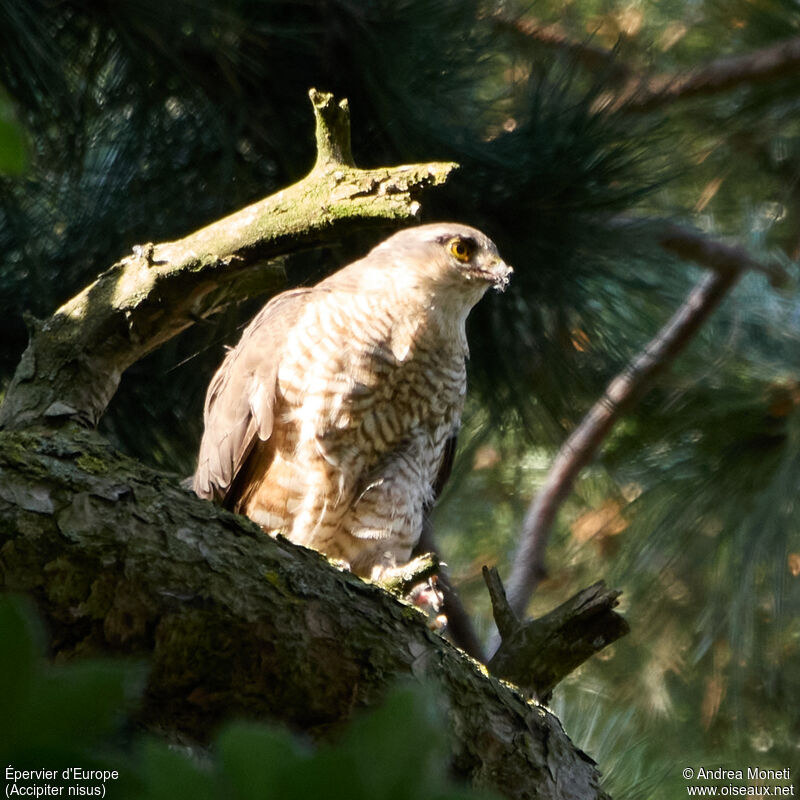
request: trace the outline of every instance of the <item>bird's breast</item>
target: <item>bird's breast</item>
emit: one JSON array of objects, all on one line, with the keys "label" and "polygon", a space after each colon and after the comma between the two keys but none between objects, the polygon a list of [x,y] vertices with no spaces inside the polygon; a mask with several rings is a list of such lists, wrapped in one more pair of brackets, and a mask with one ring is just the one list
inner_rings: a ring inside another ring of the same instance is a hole
[{"label": "bird's breast", "polygon": [[438,440],[442,427],[452,431],[458,424],[466,388],[464,341],[462,336],[445,336],[422,312],[404,311],[398,299],[393,302],[372,303],[364,297],[356,295],[310,305],[289,334],[285,354],[278,372],[278,389],[284,419],[298,429],[298,443],[313,444],[328,462],[345,465],[357,458],[373,460],[394,448],[418,428]]}]

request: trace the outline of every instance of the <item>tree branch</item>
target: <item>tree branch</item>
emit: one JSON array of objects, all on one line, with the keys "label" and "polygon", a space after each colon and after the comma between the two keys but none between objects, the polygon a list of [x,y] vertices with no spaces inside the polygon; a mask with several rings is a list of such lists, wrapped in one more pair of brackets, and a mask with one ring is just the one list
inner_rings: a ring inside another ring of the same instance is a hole
[{"label": "tree branch", "polygon": [[631,79],[614,100],[613,107],[632,112],[646,112],[688,98],[713,95],[744,85],[754,85],[786,77],[796,73],[800,63],[800,36],[749,53],[716,59],[703,66],[684,73],[658,75],[650,77]]},{"label": "tree branch", "polygon": [[513,17],[504,12],[496,12],[491,17],[498,27],[511,31],[535,45],[565,53],[588,69],[594,71],[605,71],[608,81],[618,84],[623,81],[621,88],[612,91],[603,107],[633,112],[647,112],[687,98],[714,95],[743,85],[754,85],[794,75],[800,65],[800,37],[793,37],[749,53],[718,58],[702,66],[684,72],[644,75],[619,59],[615,51],[586,42],[573,39],[563,32],[560,26],[543,24],[529,17]]},{"label": "tree branch", "polygon": [[520,622],[509,605],[497,569],[484,567],[483,574],[491,598],[494,617],[502,642],[488,665],[492,673],[530,691],[542,702],[548,702],[555,686],[582,663],[630,631],[627,621],[613,610],[618,604],[619,591],[607,589],[602,581],[583,590],[546,615],[536,619]]},{"label": "tree branch", "polygon": [[438,576],[438,584],[443,596],[442,612],[447,620],[446,634],[454,644],[462,649],[470,656],[480,662],[485,662],[485,657],[483,648],[475,630],[470,616],[463,604],[457,591],[453,585],[447,567],[441,567]]},{"label": "tree branch", "polygon": [[559,508],[571,491],[578,474],[590,461],[616,422],[647,390],[657,375],[672,363],[735,284],[742,271],[756,268],[777,278],[781,273],[778,267],[769,268],[759,264],[741,249],[708,239],[678,226],[667,226],[659,240],[665,249],[716,270],[699,281],[673,316],[626,368],[611,381],[602,397],[597,401],[559,449],[546,479],[527,511],[509,582],[509,603],[515,614],[522,614],[537,586],[546,575],[545,552],[551,529]]},{"label": "tree branch", "polygon": [[35,433],[0,431],[0,587],[32,595],[47,621],[53,655],[61,660],[111,653],[147,659],[150,665],[139,722],[158,731],[205,743],[221,720],[231,715],[278,720],[318,737],[350,718],[358,709],[378,703],[392,683],[403,676],[430,681],[441,687],[452,734],[452,767],[460,776],[509,798],[605,800],[594,763],[568,740],[558,720],[546,709],[530,702],[428,629],[423,615],[384,590],[330,564],[321,554],[265,535],[256,525],[181,490],[171,478],[123,457],[89,431]]},{"label": "tree branch", "polygon": [[504,587],[498,571],[495,567],[490,568],[485,565],[482,569],[483,578],[490,596],[493,616],[498,632],[504,641],[513,637],[520,627],[521,623],[508,602]]},{"label": "tree branch", "polygon": [[567,35],[559,24],[545,24],[531,17],[512,16],[502,11],[497,11],[491,14],[492,21],[498,29],[516,34],[523,39],[550,50],[565,53],[587,69],[608,74],[609,79],[618,81],[630,77],[634,71],[618,58],[615,52],[587,41],[581,41],[573,39]]},{"label": "tree branch", "polygon": [[693,262],[722,274],[739,274],[744,271],[751,271],[763,274],[776,289],[789,283],[789,275],[777,260],[761,261],[755,258],[743,247],[712,238],[695,229],[674,223],[656,219],[630,217],[621,215],[611,219],[607,225],[616,232],[640,232],[654,240],[665,250],[672,253],[683,260]]},{"label": "tree branch", "polygon": [[470,617],[462,603],[457,591],[450,578],[446,565],[442,565],[435,539],[432,524],[430,519],[426,514],[420,539],[414,549],[413,554],[433,553],[440,562],[438,574],[438,586],[443,598],[442,612],[447,619],[446,633],[449,639],[473,658],[481,662],[485,661],[483,649]]},{"label": "tree branch", "polygon": [[0,428],[20,428],[36,423],[49,424],[72,420],[84,425],[96,424],[116,390],[123,371],[172,336],[228,304],[264,291],[275,292],[284,287],[283,267],[275,258],[299,249],[334,240],[368,224],[382,225],[415,219],[419,211],[418,195],[424,188],[444,182],[456,164],[433,163],[364,170],[354,167],[350,151],[349,116],[346,102],[336,104],[330,95],[310,90],[316,121],[317,159],[314,169],[301,181],[175,242],[142,245],[98,277],[96,281],[61,307],[45,323],[34,323],[31,339],[0,408]]}]

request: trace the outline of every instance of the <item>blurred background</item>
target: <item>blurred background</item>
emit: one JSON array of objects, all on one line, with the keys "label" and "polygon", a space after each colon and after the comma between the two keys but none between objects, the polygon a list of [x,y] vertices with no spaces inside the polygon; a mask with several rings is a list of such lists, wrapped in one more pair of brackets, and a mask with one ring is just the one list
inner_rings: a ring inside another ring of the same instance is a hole
[{"label": "blurred background", "polygon": [[[572,0],[492,3],[475,0],[60,0],[0,0],[0,397],[28,339],[23,315],[45,316],[138,243],[173,239],[301,178],[314,161],[312,114],[306,91],[313,86],[350,99],[354,158],[363,167],[442,159],[462,164],[450,183],[423,198],[423,220],[455,219],[484,229],[516,271],[509,291],[486,298],[470,317],[470,395],[455,471],[434,519],[440,547],[481,634],[488,634],[490,614],[479,568],[494,563],[508,576],[524,514],[556,451],[610,381],[663,325],[704,271],[662,250],[652,226],[668,220],[746,247],[755,258],[782,262],[791,281],[777,290],[760,274],[746,274],[688,348],[610,435],[560,512],[547,554],[548,573],[529,609],[539,615],[600,577],[619,589],[632,633],[582,667],[558,688],[552,703],[571,737],[598,761],[614,798],[669,798],[684,794],[683,766],[784,768],[800,765],[800,524],[800,312],[796,280],[800,235],[800,59],[779,46],[800,36],[800,6],[793,0]],[[101,426],[121,450],[183,477],[193,470],[206,385],[224,353],[265,298],[256,298],[184,333],[129,370]],[[287,262],[289,284],[309,283],[369,249],[375,232]],[[701,91],[646,92],[690,71],[716,75]],[[767,47],[777,67],[755,78],[744,56]],[[622,227],[611,223],[621,215],[649,223]]]}]

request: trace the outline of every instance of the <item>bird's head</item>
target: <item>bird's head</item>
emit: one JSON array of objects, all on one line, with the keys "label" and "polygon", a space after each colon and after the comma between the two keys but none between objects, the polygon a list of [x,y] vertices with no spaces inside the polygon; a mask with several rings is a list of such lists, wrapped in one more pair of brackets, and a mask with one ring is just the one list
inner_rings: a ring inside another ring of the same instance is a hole
[{"label": "bird's head", "polygon": [[394,234],[375,249],[390,254],[400,268],[414,273],[439,292],[462,293],[471,306],[491,287],[503,292],[513,271],[502,259],[494,242],[477,229],[457,223],[435,223],[406,229]]}]

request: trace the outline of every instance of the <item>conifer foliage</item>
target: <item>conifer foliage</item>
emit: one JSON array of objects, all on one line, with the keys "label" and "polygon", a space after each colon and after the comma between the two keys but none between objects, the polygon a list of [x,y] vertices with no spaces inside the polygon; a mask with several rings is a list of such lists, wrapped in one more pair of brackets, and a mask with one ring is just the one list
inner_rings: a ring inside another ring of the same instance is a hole
[{"label": "conifer foliage", "polygon": [[[362,166],[438,160],[457,161],[461,169],[425,205],[426,220],[453,219],[484,228],[516,270],[510,292],[489,298],[471,317],[470,404],[454,476],[435,518],[439,544],[481,634],[490,628],[479,566],[488,562],[511,574],[527,509],[562,444],[606,389],[660,331],[704,274],[736,271],[712,315],[644,381],[615,423],[598,441],[555,509],[532,609],[539,613],[600,577],[622,588],[633,635],[579,671],[554,697],[569,731],[606,768],[608,787],[617,797],[671,797],[684,790],[679,767],[692,763],[790,765],[800,733],[800,527],[795,497],[800,480],[800,334],[796,260],[800,254],[800,12],[794,0],[483,2],[476,0],[331,0],[321,3],[274,0],[119,0],[115,2],[0,0],[0,391],[7,386],[27,340],[25,316],[44,317],[137,244],[179,237],[299,178],[314,161],[306,92],[313,85],[350,100],[354,155]],[[193,467],[205,387],[224,350],[263,298],[184,333],[129,370],[101,426],[124,451],[185,476]],[[286,260],[290,284],[308,283],[369,248],[375,232]]]}]

